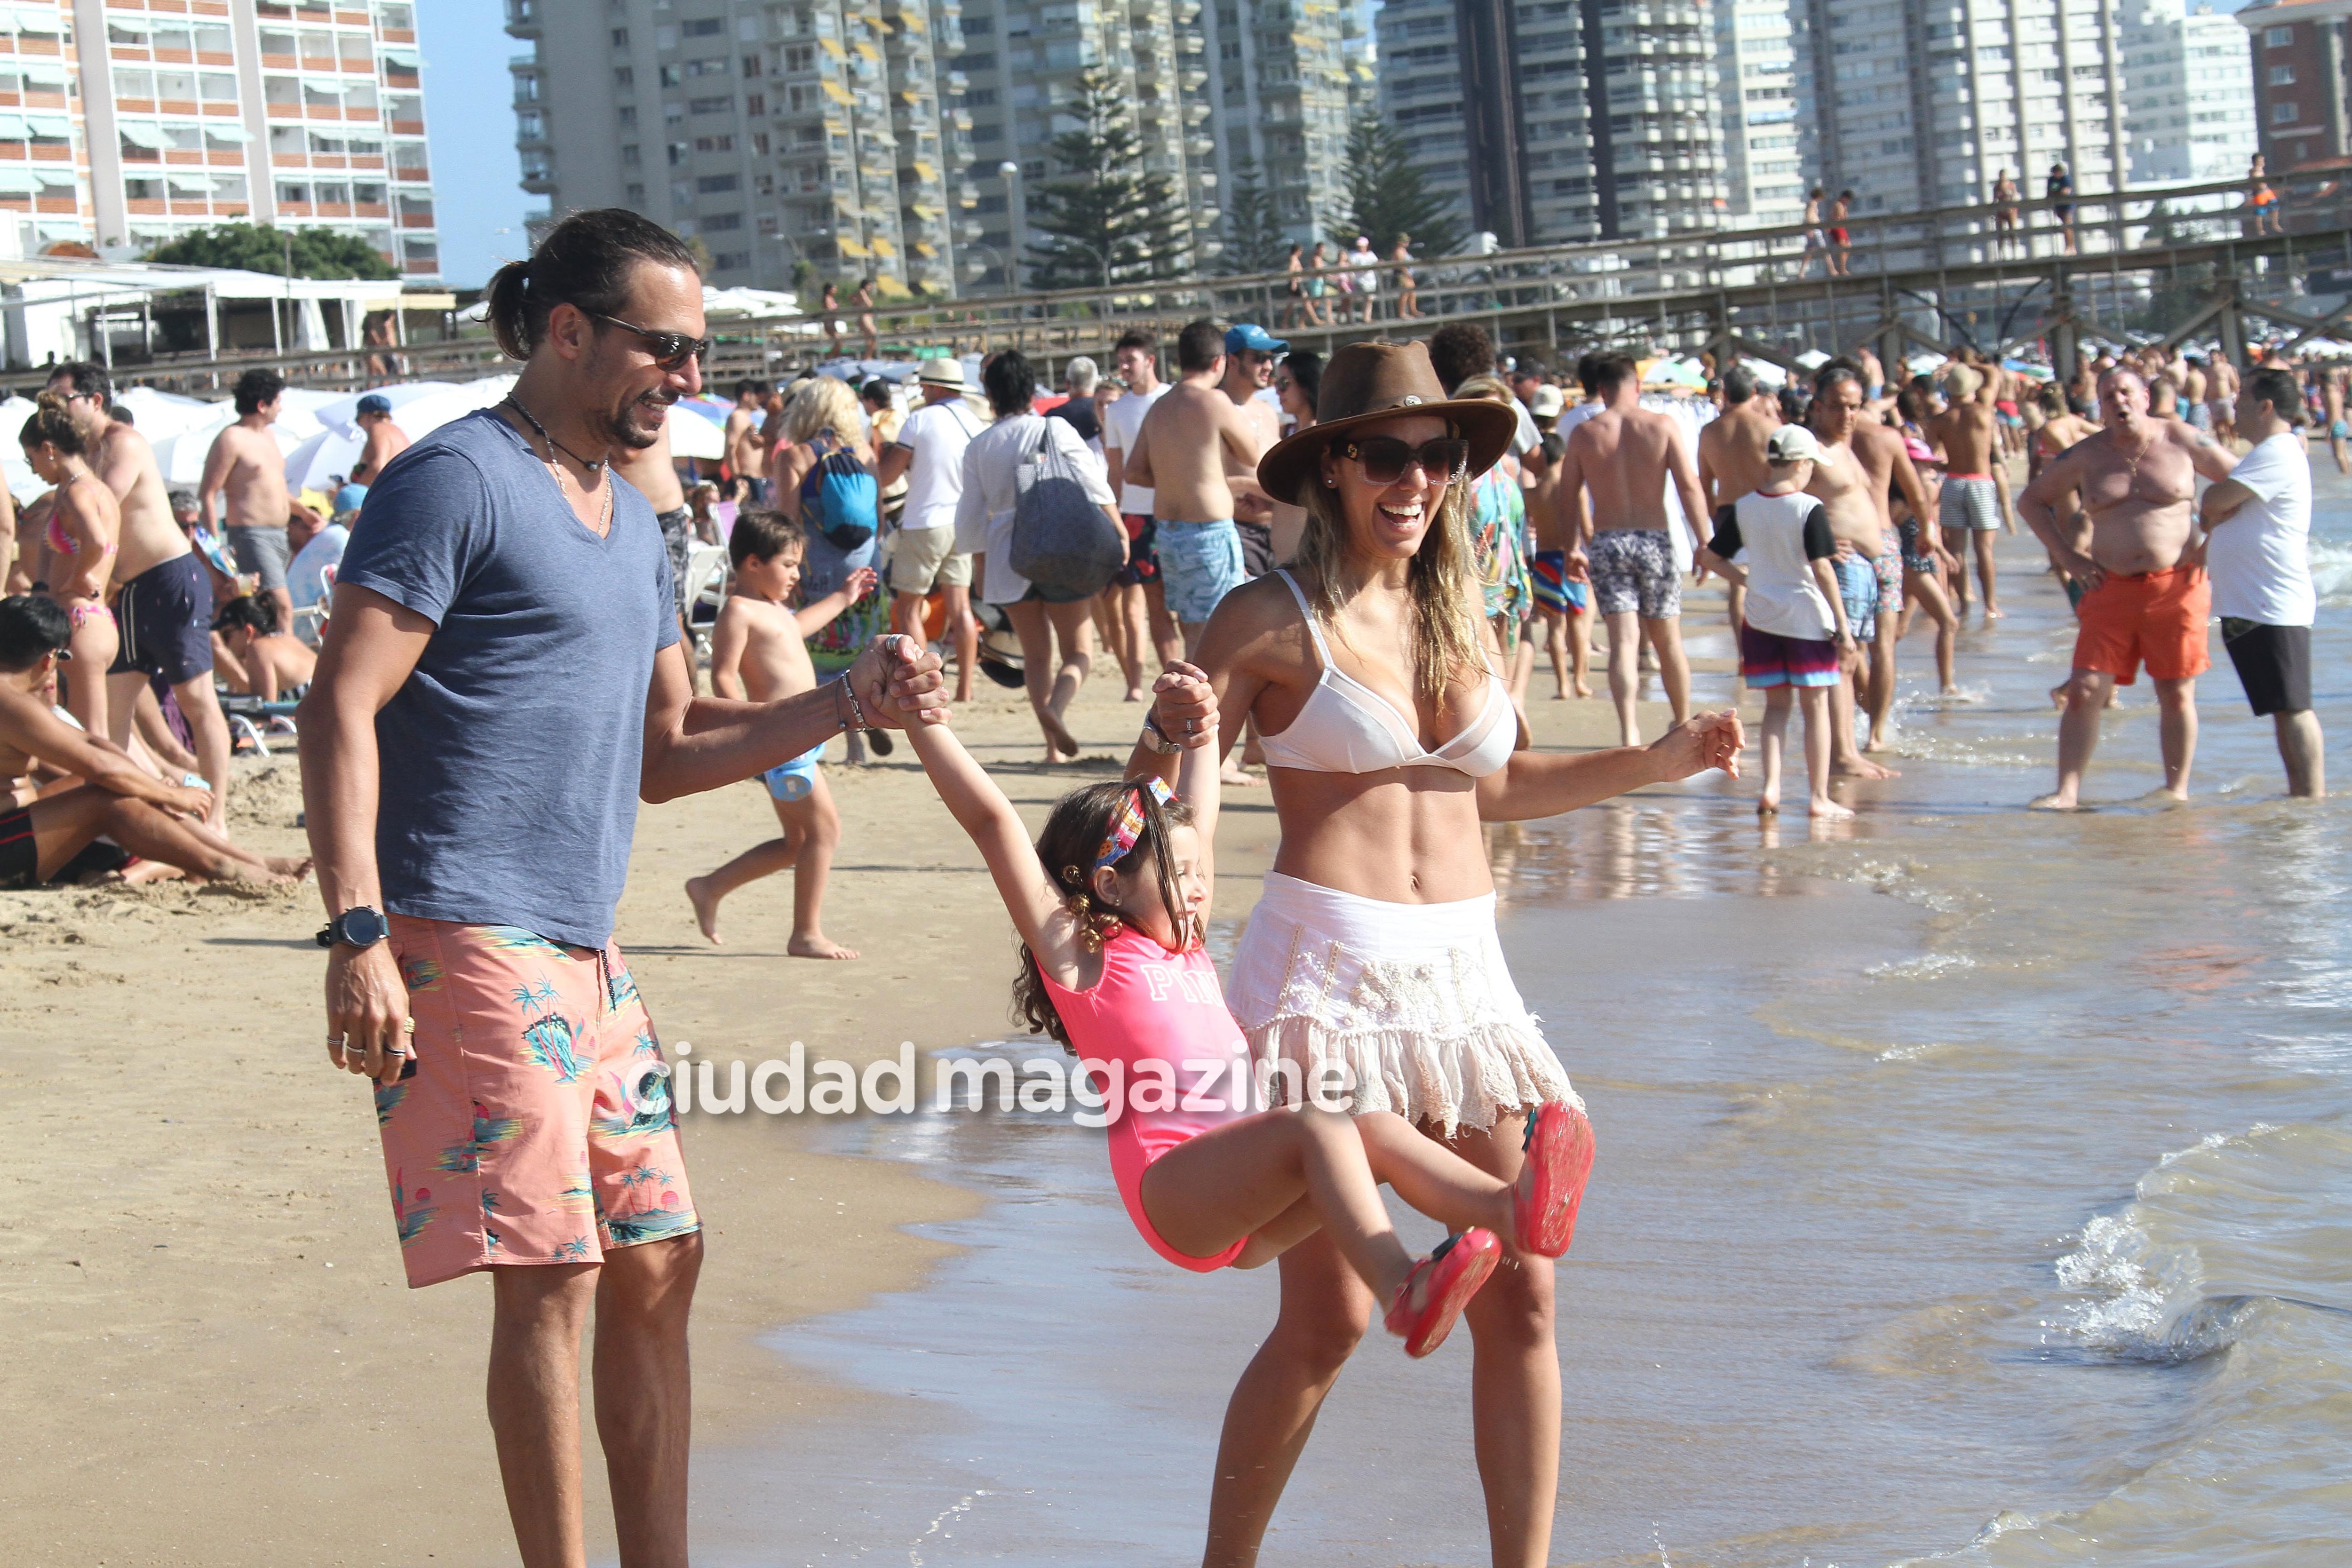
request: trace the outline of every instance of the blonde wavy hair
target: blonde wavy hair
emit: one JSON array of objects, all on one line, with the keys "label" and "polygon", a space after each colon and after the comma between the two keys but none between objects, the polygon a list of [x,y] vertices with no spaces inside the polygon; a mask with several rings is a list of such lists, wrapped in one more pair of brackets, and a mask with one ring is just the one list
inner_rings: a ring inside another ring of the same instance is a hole
[{"label": "blonde wavy hair", "polygon": [[845,443],[856,444],[866,438],[866,418],[856,390],[846,382],[834,376],[820,374],[800,384],[791,393],[783,411],[783,434],[791,443],[807,443],[830,429]]},{"label": "blonde wavy hair", "polygon": [[[1454,675],[1485,668],[1479,637],[1483,603],[1471,542],[1469,479],[1448,484],[1435,516],[1409,567],[1408,584],[1413,608],[1412,641],[1416,692],[1438,703]],[[1318,475],[1310,477],[1300,498],[1307,519],[1293,563],[1314,616],[1326,626],[1335,626],[1349,548],[1349,530],[1337,488],[1324,485]]]}]

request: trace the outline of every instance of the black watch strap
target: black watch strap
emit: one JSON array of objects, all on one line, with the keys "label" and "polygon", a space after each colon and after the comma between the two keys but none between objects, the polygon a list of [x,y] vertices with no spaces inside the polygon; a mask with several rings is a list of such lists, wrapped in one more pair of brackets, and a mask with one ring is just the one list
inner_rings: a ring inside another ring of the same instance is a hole
[{"label": "black watch strap", "polygon": [[340,944],[364,949],[385,940],[388,934],[388,922],[381,911],[367,906],[356,906],[336,916],[316,934],[316,942],[322,949]]}]

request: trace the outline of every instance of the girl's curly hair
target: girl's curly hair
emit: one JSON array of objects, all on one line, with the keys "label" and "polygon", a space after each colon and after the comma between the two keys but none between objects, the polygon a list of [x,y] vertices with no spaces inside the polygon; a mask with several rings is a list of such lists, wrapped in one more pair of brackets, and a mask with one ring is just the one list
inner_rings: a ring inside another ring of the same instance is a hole
[{"label": "girl's curly hair", "polygon": [[[1160,894],[1171,917],[1182,923],[1182,901],[1167,858],[1159,854],[1172,827],[1192,824],[1192,808],[1180,799],[1162,805],[1152,791],[1131,781],[1088,785],[1056,801],[1034,845],[1042,864],[1060,892],[1089,946],[1097,948],[1114,938],[1128,921],[1125,913],[1101,901],[1092,888],[1092,869],[1097,854],[1130,798],[1140,799],[1145,826],[1132,849],[1111,868],[1124,877],[1139,868],[1140,857],[1154,856]],[[1022,942],[1013,993],[1013,1018],[1069,1047],[1071,1041],[1041,976],[1033,952]]]}]

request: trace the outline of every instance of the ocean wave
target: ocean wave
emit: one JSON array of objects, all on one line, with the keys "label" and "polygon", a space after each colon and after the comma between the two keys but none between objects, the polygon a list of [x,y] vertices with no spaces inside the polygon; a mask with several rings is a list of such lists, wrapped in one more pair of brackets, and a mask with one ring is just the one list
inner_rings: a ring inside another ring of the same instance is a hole
[{"label": "ocean wave", "polygon": [[1902,961],[1890,961],[1866,967],[1863,973],[1873,978],[1906,979],[1926,979],[1978,967],[1975,960],[1964,954],[1953,953],[1931,953]]},{"label": "ocean wave", "polygon": [[2331,541],[2313,541],[2310,552],[2311,573],[2320,605],[2336,607],[2352,606],[2352,542]]}]

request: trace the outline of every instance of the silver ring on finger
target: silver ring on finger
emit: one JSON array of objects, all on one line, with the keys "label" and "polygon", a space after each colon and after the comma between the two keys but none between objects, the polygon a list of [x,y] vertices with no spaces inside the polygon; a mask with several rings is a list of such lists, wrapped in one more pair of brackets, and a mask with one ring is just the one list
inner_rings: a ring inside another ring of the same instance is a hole
[{"label": "silver ring on finger", "polygon": [[326,1044],[331,1050],[341,1050],[345,1048],[348,1038],[347,1034],[340,1034],[328,1037]]}]

